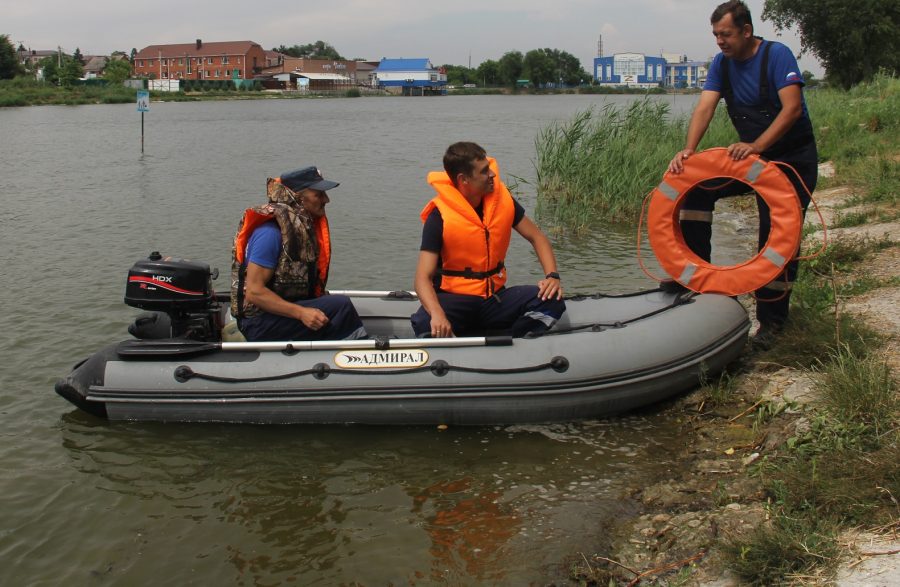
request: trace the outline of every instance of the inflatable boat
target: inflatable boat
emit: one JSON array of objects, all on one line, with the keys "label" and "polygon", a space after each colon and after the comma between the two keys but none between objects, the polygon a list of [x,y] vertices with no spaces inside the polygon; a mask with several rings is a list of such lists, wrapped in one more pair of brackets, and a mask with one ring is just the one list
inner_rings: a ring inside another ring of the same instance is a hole
[{"label": "inflatable boat", "polygon": [[512,338],[500,332],[462,338],[414,338],[408,317],[419,307],[415,295],[405,291],[335,291],[351,297],[371,338],[352,341],[292,341],[255,343],[235,340],[227,296],[217,295],[210,284],[218,273],[205,264],[153,255],[131,267],[126,288],[125,303],[145,310],[128,329],[134,337],[103,348],[79,363],[54,387],[59,395],[91,414],[112,420],[186,422],[475,425],[567,421],[609,416],[653,404],[698,385],[703,377],[714,375],[742,352],[750,325],[746,310],[729,296],[657,289],[623,295],[570,296],[564,316],[547,334],[534,338]]}]

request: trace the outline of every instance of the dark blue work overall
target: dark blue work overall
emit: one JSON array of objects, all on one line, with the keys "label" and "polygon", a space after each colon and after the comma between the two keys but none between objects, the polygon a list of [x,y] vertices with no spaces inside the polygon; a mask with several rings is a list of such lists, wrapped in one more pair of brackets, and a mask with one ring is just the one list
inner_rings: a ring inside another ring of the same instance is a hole
[{"label": "dark blue work overall", "polygon": [[[771,161],[788,165],[779,165],[790,180],[799,198],[804,216],[817,180],[818,155],[810,119],[805,111],[787,133],[760,155]],[[680,225],[686,243],[701,258],[710,261],[713,210],[718,199],[753,192],[751,188],[743,182],[714,179],[703,183],[688,194],[680,213]],[[781,109],[781,104],[769,97],[768,63],[770,43],[765,41],[760,69],[759,94],[757,105],[736,104],[729,76],[728,59],[722,59],[722,92],[731,120],[742,142],[752,143],[768,128]],[[792,260],[773,281],[756,291],[758,320],[763,327],[779,327],[787,320],[790,294],[797,274],[798,261]],[[757,195],[759,222],[758,250],[762,249],[767,241],[771,226],[768,205]]]}]

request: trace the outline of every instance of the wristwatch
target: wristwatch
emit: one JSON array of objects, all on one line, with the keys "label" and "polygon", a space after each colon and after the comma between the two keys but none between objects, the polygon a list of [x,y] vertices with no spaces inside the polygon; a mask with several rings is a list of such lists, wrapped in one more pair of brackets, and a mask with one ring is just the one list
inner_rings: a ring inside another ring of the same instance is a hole
[{"label": "wristwatch", "polygon": [[547,274],[546,274],[545,278],[549,279],[553,278],[551,279],[561,280],[560,276],[558,272],[551,272]]}]

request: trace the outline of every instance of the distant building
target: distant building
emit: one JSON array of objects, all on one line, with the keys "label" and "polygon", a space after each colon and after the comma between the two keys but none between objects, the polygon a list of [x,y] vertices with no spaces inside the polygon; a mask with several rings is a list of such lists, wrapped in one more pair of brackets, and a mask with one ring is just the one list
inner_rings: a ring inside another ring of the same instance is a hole
[{"label": "distant building", "polygon": [[602,85],[644,88],[658,87],[664,84],[666,61],[663,57],[653,57],[638,53],[619,53],[611,56],[598,57],[594,59],[594,76],[597,83]]},{"label": "distant building", "polygon": [[665,80],[666,87],[683,88],[701,88],[707,77],[707,62],[703,61],[689,61],[686,56],[663,54],[667,61]]},{"label": "distant building", "polygon": [[96,55],[97,56],[84,56],[83,77],[85,79],[94,79],[103,77],[103,75],[106,66],[110,59],[109,57]]},{"label": "distant building", "polygon": [[393,59],[383,58],[373,73],[373,82],[376,87],[381,88],[393,93],[408,95],[439,95],[446,92],[447,79],[445,70],[434,68],[429,59],[425,58],[406,59],[402,58]]},{"label": "distant building", "polygon": [[158,79],[193,79],[200,80],[251,79],[263,69],[266,63],[266,53],[259,44],[249,41],[204,42],[198,38],[195,43],[160,45],[151,45],[140,50],[133,59],[134,76]]},{"label": "distant building", "polygon": [[[346,89],[357,84],[356,71],[358,62],[343,60],[299,58],[282,55],[278,64],[264,68],[258,76],[266,87],[277,87],[281,89],[334,90]],[[270,78],[278,81],[278,87],[267,82]]]},{"label": "distant building", "polygon": [[22,50],[17,52],[18,60],[20,64],[24,65],[28,64],[33,65],[37,65],[44,57],[63,55],[57,50]]}]

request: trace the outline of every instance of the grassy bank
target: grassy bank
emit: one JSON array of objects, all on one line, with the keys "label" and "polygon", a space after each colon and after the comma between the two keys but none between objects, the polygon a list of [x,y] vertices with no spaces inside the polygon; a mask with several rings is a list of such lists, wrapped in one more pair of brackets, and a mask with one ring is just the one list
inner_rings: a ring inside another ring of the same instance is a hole
[{"label": "grassy bank", "polygon": [[[133,103],[136,99],[136,89],[122,86],[89,85],[57,86],[22,78],[16,78],[12,80],[0,80],[0,107],[8,107],[42,105],[68,105]],[[219,100],[320,98],[321,94],[314,92],[266,92],[259,89],[238,89],[229,84],[223,83],[218,88],[211,83],[203,88],[188,86],[189,91],[173,92],[151,92],[151,100],[173,102]],[[353,89],[328,92],[329,97],[359,97],[363,94],[357,89]]]},{"label": "grassy bank", "polygon": [[[689,116],[672,117],[668,105],[643,98],[624,108],[609,107],[578,112],[571,120],[545,128],[535,140],[536,157],[535,164],[539,214],[542,219],[563,228],[576,230],[599,218],[611,221],[636,220],[642,199],[659,181],[674,153],[682,148]],[[807,92],[807,102],[817,135],[821,159],[834,161],[842,180],[855,185],[870,185],[874,196],[889,200],[899,192],[897,161],[892,156],[900,139],[900,80],[881,75],[874,82],[856,87],[848,92],[835,89],[825,89]],[[700,149],[731,144],[737,137],[721,105],[700,145]]]}]

